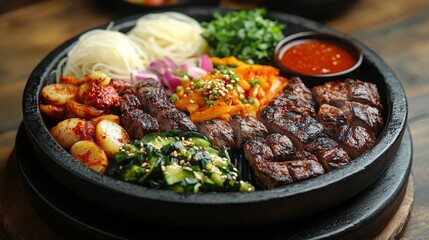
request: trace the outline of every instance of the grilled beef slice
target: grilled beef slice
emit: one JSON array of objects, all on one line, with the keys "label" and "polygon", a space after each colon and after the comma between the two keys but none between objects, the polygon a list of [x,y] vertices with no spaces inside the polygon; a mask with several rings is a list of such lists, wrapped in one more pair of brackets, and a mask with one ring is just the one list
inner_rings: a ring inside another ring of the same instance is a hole
[{"label": "grilled beef slice", "polygon": [[234,137],[233,129],[229,123],[223,120],[217,119],[213,119],[211,120],[203,121],[195,123],[199,132],[208,138],[212,143],[214,148],[220,149],[224,147],[229,150],[233,148],[235,144]]},{"label": "grilled beef slice", "polygon": [[350,101],[357,102],[371,106],[377,108],[381,110],[382,106],[380,101],[380,97],[376,85],[371,83],[365,82],[358,80],[346,79],[345,82],[328,82],[323,85],[314,87],[311,90],[314,98],[316,102],[319,106],[323,104],[327,104],[335,106],[340,107],[344,105],[345,101]]},{"label": "grilled beef slice", "polygon": [[233,115],[230,119],[230,124],[234,132],[234,140],[237,147],[240,148],[246,141],[257,137],[261,137],[265,139],[268,135],[268,131],[266,127],[259,120],[252,116],[241,117],[240,115]]},{"label": "grilled beef slice", "polygon": [[254,172],[259,183],[265,188],[272,188],[299,181],[320,175],[324,173],[324,169],[315,156],[310,153],[303,151],[299,151],[287,157],[292,160],[284,161],[276,161],[272,150],[262,138],[253,138],[246,142],[243,146],[245,156]]},{"label": "grilled beef slice", "polygon": [[144,111],[148,113],[157,119],[159,125],[160,131],[174,130],[189,131],[198,131],[195,125],[184,112],[177,110],[172,102],[166,96],[162,86],[156,81],[152,79],[146,79],[148,80],[141,81],[136,85],[137,91],[137,96],[139,99]]},{"label": "grilled beef slice", "polygon": [[256,138],[248,141],[243,145],[244,152],[245,156],[254,172],[259,184],[268,189],[274,188],[283,185],[288,184],[293,182],[293,179],[288,170],[286,162],[274,162],[274,156],[269,146],[265,144],[263,138]]},{"label": "grilled beef slice", "polygon": [[346,116],[349,121],[351,125],[361,126],[367,129],[369,133],[377,134],[383,125],[383,120],[380,112],[378,108],[372,107],[368,105],[364,104],[358,102],[346,101],[340,108]]},{"label": "grilled beef slice", "polygon": [[302,181],[303,180],[321,175],[325,172],[321,164],[318,162],[316,156],[312,159],[296,160],[284,162],[287,164],[287,167],[294,180],[294,182]]},{"label": "grilled beef slice", "polygon": [[168,110],[174,108],[173,104],[170,100],[166,98],[164,90],[158,88],[148,87],[142,87],[137,89],[137,96],[139,99],[141,103],[142,107],[144,111],[149,113],[153,116],[155,116],[158,112]]},{"label": "grilled beef slice", "polygon": [[295,155],[297,151],[292,142],[289,138],[284,135],[278,134],[279,133],[274,133],[269,135],[266,139],[266,143],[271,149],[274,155],[276,161],[284,161],[291,160],[292,156],[294,156]]},{"label": "grilled beef slice", "polygon": [[359,102],[379,109],[382,109],[382,104],[381,106],[380,98],[376,85],[368,82],[364,82],[359,80],[347,79],[346,78],[345,85],[348,90],[347,95],[347,99],[351,101]]},{"label": "grilled beef slice", "polygon": [[372,146],[375,140],[372,135],[368,133],[366,129],[360,126],[350,126],[344,125],[335,133],[336,135],[331,137],[338,141],[339,146],[345,150],[353,160],[356,158]]},{"label": "grilled beef slice", "polygon": [[301,79],[297,77],[292,77],[288,82],[288,84],[283,90],[268,106],[274,107],[277,111],[284,113],[292,111],[295,112],[300,113],[303,115],[309,115],[313,117],[316,115],[315,108],[315,104],[312,95],[311,91],[303,84]]},{"label": "grilled beef slice", "polygon": [[159,131],[159,126],[157,120],[149,114],[145,113],[140,109],[131,109],[133,110],[126,111],[121,114],[121,121],[122,125],[129,135],[131,139],[140,139],[145,135],[149,133]]},{"label": "grilled beef slice", "polygon": [[305,86],[301,79],[298,77],[291,77],[288,81],[288,83],[284,90],[285,91],[296,96],[297,100],[301,102],[306,102],[314,106],[314,101],[313,99],[311,90]]},{"label": "grilled beef slice", "polygon": [[158,111],[155,116],[155,117],[158,121],[160,128],[161,131],[175,130],[188,131],[197,131],[197,127],[195,125],[184,112],[178,110],[174,108],[173,108],[166,110],[162,111]]},{"label": "grilled beef slice", "polygon": [[119,104],[120,112],[123,113],[127,111],[129,111],[133,109],[141,109],[141,107],[142,107],[140,102],[136,95],[129,93],[120,96]]},{"label": "grilled beef slice", "polygon": [[328,82],[323,85],[313,87],[311,90],[314,98],[317,105],[320,106],[323,104],[337,105],[342,103],[343,102],[348,100],[347,98],[347,94],[348,90],[343,82]]},{"label": "grilled beef slice", "polygon": [[317,118],[324,126],[329,137],[333,139],[338,142],[339,146],[345,150],[352,159],[356,158],[358,156],[368,149],[372,145],[375,140],[375,135],[372,130],[368,130],[360,126],[356,125],[350,125],[350,124],[345,114],[339,109],[329,105],[325,104],[320,107]]},{"label": "grilled beef slice", "polygon": [[333,133],[338,130],[339,127],[343,125],[350,125],[350,123],[347,117],[341,110],[341,109],[335,107],[327,104],[324,104],[320,106],[317,118],[318,121],[323,124],[323,126],[328,133]]},{"label": "grilled beef slice", "polygon": [[295,147],[299,149],[303,149],[305,145],[309,143],[315,139],[321,137],[326,136],[326,134],[321,123],[320,123],[315,119],[308,115],[304,115],[294,112],[286,112],[283,116],[276,119],[269,119],[263,121],[266,125],[270,132],[279,133],[288,137],[292,142]]},{"label": "grilled beef slice", "polygon": [[315,155],[320,163],[323,167],[326,172],[339,168],[349,163],[351,160],[346,151],[340,147],[337,142],[330,138],[326,137],[320,137],[305,146],[304,150],[309,152]]}]

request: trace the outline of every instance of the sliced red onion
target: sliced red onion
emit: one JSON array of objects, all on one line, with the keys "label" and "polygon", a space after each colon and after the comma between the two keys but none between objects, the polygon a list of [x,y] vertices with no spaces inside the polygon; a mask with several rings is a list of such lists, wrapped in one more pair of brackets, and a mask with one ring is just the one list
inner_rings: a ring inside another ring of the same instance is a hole
[{"label": "sliced red onion", "polygon": [[186,62],[181,65],[180,64],[180,69],[183,74],[184,71],[188,71],[189,68],[197,67],[195,62],[191,61],[188,61]]},{"label": "sliced red onion", "polygon": [[163,60],[171,71],[173,71],[177,69],[177,67],[173,60],[168,57],[164,57]]},{"label": "sliced red onion", "polygon": [[188,76],[190,76],[192,78],[200,78],[205,75],[207,74],[207,70],[206,72],[204,69],[197,67],[192,67],[188,69],[187,70]]},{"label": "sliced red onion", "polygon": [[166,62],[165,62],[162,60],[157,60],[149,63],[149,69],[153,70],[161,74],[163,74],[167,71],[169,67]]},{"label": "sliced red onion", "polygon": [[164,74],[167,83],[166,83],[168,88],[175,92],[177,88],[177,86],[181,85],[181,80],[179,76],[175,76],[172,72],[168,71],[167,70]]},{"label": "sliced red onion", "polygon": [[[165,93],[169,96],[174,92],[175,92],[178,86],[181,85],[181,77],[185,71],[190,78],[199,78],[205,75],[212,70],[213,66],[210,58],[207,54],[203,54],[199,59],[198,67],[195,62],[191,61],[184,63],[179,67],[175,64],[173,60],[167,57],[157,60],[153,61],[149,63],[148,71],[140,73],[135,75],[134,78],[137,82],[140,79],[150,77],[155,79],[167,88]],[[177,71],[176,75],[172,73],[175,72]]]},{"label": "sliced red onion", "polygon": [[135,83],[146,79],[151,78],[161,83],[162,83],[161,78],[164,78],[159,73],[151,70],[136,69],[131,72],[131,76],[130,78],[133,83]]},{"label": "sliced red onion", "polygon": [[213,64],[209,56],[210,55],[204,54],[200,56],[199,61],[199,66],[200,68],[205,70],[206,72],[210,72],[213,68]]}]

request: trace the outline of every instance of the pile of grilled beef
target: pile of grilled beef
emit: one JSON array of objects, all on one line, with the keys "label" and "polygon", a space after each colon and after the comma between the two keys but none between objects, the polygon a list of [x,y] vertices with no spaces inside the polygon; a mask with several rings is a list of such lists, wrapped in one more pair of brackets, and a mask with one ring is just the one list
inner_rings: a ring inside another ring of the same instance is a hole
[{"label": "pile of grilled beef", "polygon": [[268,189],[314,177],[341,167],[347,164],[372,146],[383,123],[381,112],[382,107],[379,94],[375,85],[357,80],[347,79],[343,82],[330,82],[310,89],[305,86],[300,79],[295,77],[290,79],[286,88],[267,106],[261,109],[257,117],[248,116],[244,117],[237,115],[233,116],[229,122],[217,119],[193,123],[189,118],[187,114],[176,109],[174,105],[165,94],[163,87],[155,80],[149,79],[140,82],[134,86],[128,87],[121,92],[120,111],[122,124],[132,139],[138,139],[148,133],[156,131],[178,130],[185,131],[197,131],[209,138],[215,148],[225,147],[229,150],[239,154],[244,154],[247,164],[260,187]]}]

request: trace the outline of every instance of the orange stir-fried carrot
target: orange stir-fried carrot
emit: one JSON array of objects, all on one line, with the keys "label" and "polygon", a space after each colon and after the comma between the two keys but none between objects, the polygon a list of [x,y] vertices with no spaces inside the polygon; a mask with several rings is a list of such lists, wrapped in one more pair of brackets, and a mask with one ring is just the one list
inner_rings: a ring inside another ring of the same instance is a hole
[{"label": "orange stir-fried carrot", "polygon": [[228,121],[232,115],[239,114],[243,116],[247,115],[256,116],[258,110],[272,101],[277,94],[287,85],[287,79],[279,76],[279,70],[271,66],[261,65],[250,65],[240,61],[234,57],[226,58],[212,58],[212,61],[216,67],[213,71],[200,79],[193,79],[182,81],[182,86],[178,88],[177,92],[172,98],[175,102],[175,106],[180,110],[189,112],[191,120],[195,122],[213,119],[216,118]]}]

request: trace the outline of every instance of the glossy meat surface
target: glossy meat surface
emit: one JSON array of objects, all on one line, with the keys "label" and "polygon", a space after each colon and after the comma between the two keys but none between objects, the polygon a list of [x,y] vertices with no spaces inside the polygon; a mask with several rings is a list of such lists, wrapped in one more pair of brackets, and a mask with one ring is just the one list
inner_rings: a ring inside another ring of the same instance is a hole
[{"label": "glossy meat surface", "polygon": [[231,117],[230,123],[232,128],[234,132],[235,142],[237,147],[239,148],[247,141],[253,138],[259,137],[264,138],[268,135],[268,131],[264,124],[254,117],[250,116],[242,117],[239,115],[235,115]]},{"label": "glossy meat surface", "polygon": [[126,111],[120,116],[122,125],[129,135],[131,139],[139,139],[148,133],[155,132],[159,131],[159,126],[157,120],[149,114],[145,113],[140,109],[131,109],[133,110]]},{"label": "glossy meat surface", "polygon": [[187,131],[197,131],[197,127],[195,125],[184,112],[177,110],[172,102],[166,96],[162,86],[156,81],[152,79],[148,79],[139,82],[136,87],[137,89],[137,96],[141,104],[144,111],[155,117],[158,122],[160,131],[176,130]]},{"label": "glossy meat surface", "polygon": [[224,147],[229,150],[233,148],[235,144],[234,137],[234,133],[232,128],[230,124],[223,120],[217,119],[207,120],[208,121],[197,122],[196,125],[199,132],[207,137],[211,141],[215,149],[220,149]]}]

